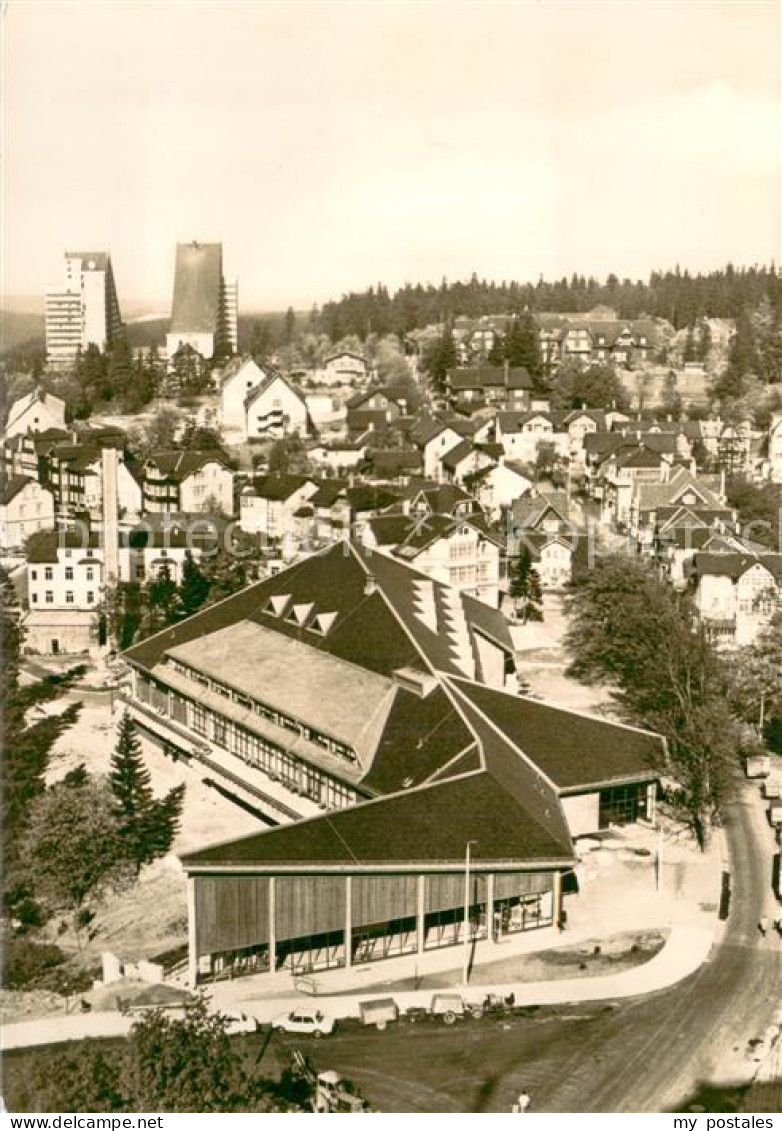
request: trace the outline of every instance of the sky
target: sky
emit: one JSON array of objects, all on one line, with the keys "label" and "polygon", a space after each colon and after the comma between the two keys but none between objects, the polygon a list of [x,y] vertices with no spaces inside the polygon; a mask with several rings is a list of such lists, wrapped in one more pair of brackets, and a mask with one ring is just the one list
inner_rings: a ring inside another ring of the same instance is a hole
[{"label": "sky", "polygon": [[470,277],[525,280],[577,273],[639,277],[679,264],[694,271],[780,259],[782,222],[782,5],[773,2],[572,2],[390,3],[235,3],[9,0],[3,18],[3,294],[36,295],[61,282],[64,250],[109,250],[121,301],[145,302],[169,310],[176,241],[223,241],[226,270],[239,278],[240,310],[305,308],[381,280],[389,286]]}]

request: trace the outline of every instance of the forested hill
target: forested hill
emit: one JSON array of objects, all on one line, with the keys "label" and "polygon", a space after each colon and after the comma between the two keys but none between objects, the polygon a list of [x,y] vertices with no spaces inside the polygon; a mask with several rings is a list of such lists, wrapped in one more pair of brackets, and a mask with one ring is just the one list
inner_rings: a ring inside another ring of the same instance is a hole
[{"label": "forested hill", "polygon": [[621,318],[635,318],[643,315],[667,319],[678,329],[692,324],[702,317],[735,318],[743,310],[754,310],[767,301],[774,319],[782,322],[782,280],[774,264],[768,267],[735,268],[730,265],[721,270],[695,276],[681,270],[652,273],[647,282],[623,279],[610,274],[604,283],[577,275],[551,283],[541,279],[537,283],[489,282],[474,275],[468,282],[442,282],[440,286],[407,284],[393,294],[381,283],[361,293],[351,293],[324,305],[316,319],[318,327],[336,341],[352,333],[364,338],[368,333],[403,333],[458,316],[478,317],[490,314],[520,313],[526,309],[538,312],[586,312],[599,305],[613,306]]}]

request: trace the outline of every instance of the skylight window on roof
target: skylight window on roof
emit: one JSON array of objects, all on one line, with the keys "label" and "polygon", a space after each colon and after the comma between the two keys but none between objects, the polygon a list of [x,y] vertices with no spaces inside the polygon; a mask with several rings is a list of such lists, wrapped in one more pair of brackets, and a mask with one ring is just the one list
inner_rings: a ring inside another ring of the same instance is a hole
[{"label": "skylight window on roof", "polygon": [[294,623],[302,627],[309,617],[314,607],[313,602],[308,602],[294,605],[285,619],[290,623]]},{"label": "skylight window on roof", "polygon": [[275,595],[271,596],[269,601],[263,611],[274,616],[281,616],[291,599],[290,595]]},{"label": "skylight window on roof", "polygon": [[310,630],[324,636],[328,633],[338,615],[336,612],[318,613],[312,622],[309,626]]}]

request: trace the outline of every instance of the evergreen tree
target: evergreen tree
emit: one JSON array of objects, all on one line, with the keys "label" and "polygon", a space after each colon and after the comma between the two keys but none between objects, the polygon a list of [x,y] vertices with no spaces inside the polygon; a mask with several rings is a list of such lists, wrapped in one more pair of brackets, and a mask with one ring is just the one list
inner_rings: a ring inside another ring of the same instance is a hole
[{"label": "evergreen tree", "polygon": [[144,762],[140,741],[136,733],[135,724],[126,710],[120,719],[116,746],[111,758],[109,778],[109,782],[115,801],[115,813],[121,822],[127,823],[149,810],[153,799],[150,773]]},{"label": "evergreen tree", "polygon": [[684,348],[683,353],[683,360],[685,364],[697,360],[697,353],[695,343],[695,327],[694,323],[690,323],[687,328]]},{"label": "evergreen tree", "polygon": [[511,559],[509,572],[510,576],[509,594],[514,601],[516,617],[520,614],[523,623],[543,620],[542,599],[542,591],[539,576],[534,567],[530,551],[523,545],[516,557]]},{"label": "evergreen tree", "polygon": [[114,800],[114,814],[119,823],[118,832],[124,857],[138,873],[141,866],[164,855],[169,851],[180,822],[185,790],[185,785],[176,786],[161,799],[155,800],[152,793],[150,774],[145,764],[133,721],[126,712],[120,720],[117,743],[112,757],[109,784]]},{"label": "evergreen tree", "polygon": [[510,366],[524,368],[530,375],[536,383],[540,381],[543,371],[537,326],[534,317],[531,312],[527,311],[521,317],[513,320],[507,336],[505,356]]},{"label": "evergreen tree", "polygon": [[296,321],[295,313],[292,307],[289,307],[286,312],[284,322],[284,331],[286,344],[290,345],[293,341],[295,333]]},{"label": "evergreen tree", "polygon": [[109,355],[107,379],[107,391],[110,397],[121,397],[127,394],[133,382],[133,359],[126,335],[123,331],[114,343]]},{"label": "evergreen tree", "polygon": [[182,580],[179,587],[179,598],[180,612],[183,617],[189,617],[199,610],[208,598],[211,586],[208,579],[196,563],[191,553],[187,552],[183,566]]},{"label": "evergreen tree", "polygon": [[429,376],[435,391],[441,395],[445,393],[447,386],[447,378],[448,372],[456,367],[457,361],[456,347],[452,329],[448,323],[440,337],[431,343],[423,358],[423,366]]},{"label": "evergreen tree", "polygon": [[149,635],[168,624],[174,623],[177,618],[177,585],[171,576],[170,567],[166,563],[145,588],[144,598],[141,603],[144,614],[144,635]]},{"label": "evergreen tree", "polygon": [[662,406],[665,411],[670,414],[677,414],[681,412],[682,406],[682,399],[678,389],[677,377],[675,371],[670,370],[664,380],[662,392]]},{"label": "evergreen tree", "polygon": [[506,343],[501,334],[496,334],[491,347],[487,356],[487,361],[489,365],[499,367],[503,365],[506,359]]}]

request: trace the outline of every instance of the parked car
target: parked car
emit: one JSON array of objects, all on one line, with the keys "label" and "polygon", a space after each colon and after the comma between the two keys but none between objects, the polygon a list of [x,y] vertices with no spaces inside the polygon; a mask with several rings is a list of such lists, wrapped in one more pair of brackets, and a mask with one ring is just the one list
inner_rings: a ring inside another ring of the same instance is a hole
[{"label": "parked car", "polygon": [[433,996],[428,1012],[434,1017],[440,1017],[444,1024],[454,1024],[457,1019],[465,1019],[469,1017],[479,1018],[484,1014],[483,1001],[468,1003],[458,994],[448,993],[441,993]]},{"label": "parked car", "polygon": [[248,1033],[253,1033],[257,1031],[258,1025],[255,1018],[243,1014],[226,1014],[229,1020],[225,1030],[228,1035],[234,1035]]},{"label": "parked car", "polygon": [[334,1019],[325,1015],[320,1011],[298,1009],[281,1015],[274,1019],[273,1026],[277,1031],[282,1032],[313,1035],[318,1038],[333,1033],[335,1026]]}]

